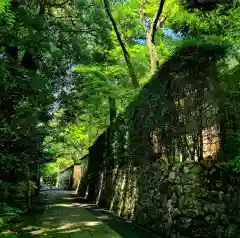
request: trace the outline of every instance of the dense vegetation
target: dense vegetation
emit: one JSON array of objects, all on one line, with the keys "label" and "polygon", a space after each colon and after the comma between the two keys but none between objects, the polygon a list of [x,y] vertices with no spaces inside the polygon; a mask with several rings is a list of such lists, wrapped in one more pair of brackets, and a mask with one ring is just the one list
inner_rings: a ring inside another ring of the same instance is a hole
[{"label": "dense vegetation", "polygon": [[[210,6],[198,4],[190,5],[184,1],[162,0],[158,1],[138,0],[115,1],[87,0],[49,0],[1,0],[0,5],[0,72],[1,76],[0,89],[0,133],[0,199],[2,210],[6,208],[6,201],[12,205],[16,205],[16,196],[28,199],[29,190],[33,189],[30,180],[36,182],[41,163],[58,161],[47,165],[42,171],[54,171],[48,168],[54,166],[56,174],[65,167],[77,161],[88,152],[88,148],[119,113],[123,112],[139,90],[178,47],[190,43],[214,43],[226,47],[226,54],[219,64],[219,78],[229,94],[225,102],[234,113],[239,113],[240,107],[231,104],[231,97],[239,97],[239,91],[236,87],[239,74],[240,26],[240,8],[237,0],[222,2]],[[230,143],[228,150],[229,158],[235,170],[239,169],[239,160],[237,148],[239,144],[239,138],[234,136],[234,143]]]}]

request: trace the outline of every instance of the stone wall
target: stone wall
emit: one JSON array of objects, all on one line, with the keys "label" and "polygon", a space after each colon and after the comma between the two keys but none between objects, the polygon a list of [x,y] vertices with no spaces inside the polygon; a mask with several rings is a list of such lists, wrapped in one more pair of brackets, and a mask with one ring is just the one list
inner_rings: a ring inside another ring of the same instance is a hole
[{"label": "stone wall", "polygon": [[[116,168],[108,174],[101,174],[96,196],[98,204],[106,207],[115,213],[121,216],[134,221],[139,225],[155,232],[157,235],[167,237],[236,237],[240,236],[240,180],[239,176],[228,171],[224,164],[217,165],[210,163],[206,165],[192,161],[188,161],[176,163],[169,163],[167,160],[161,159],[154,162],[148,163],[140,167],[129,167]],[[111,180],[112,188],[105,186],[107,180]],[[111,194],[108,193],[111,189]]]},{"label": "stone wall", "polygon": [[74,167],[72,166],[67,169],[61,172],[59,178],[59,187],[61,187],[65,189],[70,189],[72,187],[73,181],[73,171]]},{"label": "stone wall", "polygon": [[[87,172],[79,191],[80,196],[86,195],[88,199],[129,219],[163,237],[226,237],[238,228],[239,211],[237,202],[239,198],[238,176],[233,174],[226,168],[218,168],[217,163],[219,158],[225,159],[227,126],[221,108],[223,90],[218,79],[216,67],[216,61],[221,51],[218,46],[196,46],[192,45],[179,50],[171,57],[142,89],[139,94],[122,115],[118,115],[116,119],[89,149],[89,156]],[[205,165],[207,161],[215,161],[215,165],[211,164]]]},{"label": "stone wall", "polygon": [[78,181],[77,191],[79,195],[84,197],[88,194],[86,194],[87,186],[87,176],[88,160],[88,155],[85,156],[85,157],[81,159],[81,163],[79,182]]},{"label": "stone wall", "polygon": [[77,189],[79,182],[79,181],[81,177],[81,172],[82,168],[81,165],[74,165],[73,174],[73,183],[72,187],[73,189]]}]

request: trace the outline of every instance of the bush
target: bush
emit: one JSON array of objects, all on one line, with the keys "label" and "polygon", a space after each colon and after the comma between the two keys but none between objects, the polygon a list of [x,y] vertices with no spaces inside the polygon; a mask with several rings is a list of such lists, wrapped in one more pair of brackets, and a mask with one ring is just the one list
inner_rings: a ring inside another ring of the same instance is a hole
[{"label": "bush", "polygon": [[21,210],[15,207],[9,206],[8,204],[4,203],[0,203],[0,230],[5,228],[7,224],[7,223],[19,217],[19,213],[21,213]]}]

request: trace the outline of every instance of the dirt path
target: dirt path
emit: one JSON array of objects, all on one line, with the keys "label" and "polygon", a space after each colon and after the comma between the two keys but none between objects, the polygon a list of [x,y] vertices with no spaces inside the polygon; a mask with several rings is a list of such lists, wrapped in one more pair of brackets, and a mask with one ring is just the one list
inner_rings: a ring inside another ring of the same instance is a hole
[{"label": "dirt path", "polygon": [[41,192],[40,199],[32,211],[25,215],[22,222],[12,227],[12,231],[16,233],[5,237],[19,237],[23,238],[32,237],[38,237],[65,238],[118,238],[122,237],[127,238],[154,238],[150,234],[135,227],[130,223],[126,222],[103,210],[93,205],[80,202],[76,202],[78,201],[72,193],[67,191],[53,190],[51,191],[45,191]]}]

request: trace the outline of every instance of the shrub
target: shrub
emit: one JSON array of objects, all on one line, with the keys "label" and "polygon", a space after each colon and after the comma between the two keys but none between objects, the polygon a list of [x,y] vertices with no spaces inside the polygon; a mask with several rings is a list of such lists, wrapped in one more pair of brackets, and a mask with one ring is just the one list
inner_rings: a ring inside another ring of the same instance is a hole
[{"label": "shrub", "polygon": [[21,210],[15,207],[10,206],[6,203],[0,203],[0,230],[6,227],[7,223],[19,217],[19,213],[21,213]]}]

